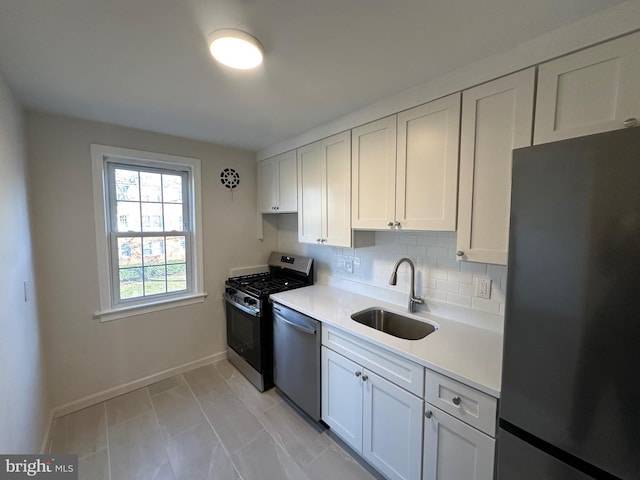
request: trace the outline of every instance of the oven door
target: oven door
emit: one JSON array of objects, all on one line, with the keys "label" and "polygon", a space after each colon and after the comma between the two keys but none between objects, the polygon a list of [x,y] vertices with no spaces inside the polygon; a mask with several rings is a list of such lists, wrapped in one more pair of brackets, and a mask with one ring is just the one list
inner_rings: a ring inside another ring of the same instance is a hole
[{"label": "oven door", "polygon": [[226,299],[227,344],[259,373],[264,373],[265,364],[263,350],[261,347],[262,339],[264,335],[262,324],[263,320],[259,313],[254,312],[232,302]]}]

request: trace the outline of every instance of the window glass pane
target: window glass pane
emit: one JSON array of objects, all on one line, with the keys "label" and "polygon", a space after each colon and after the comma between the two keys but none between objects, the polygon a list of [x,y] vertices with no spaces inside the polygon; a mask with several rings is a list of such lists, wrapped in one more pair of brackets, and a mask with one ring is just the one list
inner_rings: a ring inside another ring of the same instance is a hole
[{"label": "window glass pane", "polygon": [[124,268],[119,270],[120,296],[121,299],[129,299],[144,296],[143,285],[142,267],[137,268]]},{"label": "window glass pane", "polygon": [[138,172],[129,170],[115,169],[115,179],[116,199],[120,200],[139,201],[139,195]]},{"label": "window glass pane", "polygon": [[174,264],[170,265],[167,265],[167,292],[174,292],[184,290],[186,290],[187,286],[186,279],[186,264]]},{"label": "window glass pane", "polygon": [[144,295],[151,295],[161,293],[166,293],[166,278],[165,265],[160,266],[144,267]]},{"label": "window glass pane", "polygon": [[186,244],[184,236],[174,236],[172,237],[166,237],[166,256],[168,264],[175,263],[186,263]]},{"label": "window glass pane", "polygon": [[134,267],[142,265],[142,239],[139,237],[122,237],[118,239],[118,243],[119,267]]},{"label": "window glass pane", "polygon": [[140,195],[142,201],[154,202],[158,202],[162,201],[162,191],[161,174],[145,172],[140,172]]},{"label": "window glass pane", "polygon": [[183,204],[164,204],[164,223],[165,231],[184,231],[183,218]]},{"label": "window glass pane", "polygon": [[118,201],[117,204],[117,232],[124,232],[131,231],[140,232],[140,204],[136,202]]},{"label": "window glass pane", "polygon": [[143,247],[144,266],[165,264],[165,242],[164,237],[149,237],[144,239]]},{"label": "window glass pane", "polygon": [[164,174],[162,175],[163,191],[163,202],[168,203],[182,203],[182,176]]},{"label": "window glass pane", "polygon": [[141,203],[142,221],[142,230],[146,232],[153,231],[163,231],[163,226],[162,203]]}]

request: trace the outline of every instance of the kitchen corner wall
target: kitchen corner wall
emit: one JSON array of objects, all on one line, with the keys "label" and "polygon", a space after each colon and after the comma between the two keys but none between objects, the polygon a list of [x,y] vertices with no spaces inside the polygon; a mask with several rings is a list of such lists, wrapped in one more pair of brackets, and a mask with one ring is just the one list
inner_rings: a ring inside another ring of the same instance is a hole
[{"label": "kitchen corner wall", "polygon": [[[428,301],[435,301],[456,307],[460,307],[483,314],[487,313],[504,317],[504,308],[507,270],[505,266],[456,261],[456,232],[423,232],[381,231],[375,233],[375,246],[359,248],[341,248],[299,243],[297,235],[297,214],[279,215],[279,251],[297,253],[313,257],[316,261],[316,282],[325,284],[332,277],[396,291],[408,292],[410,279],[409,269],[405,263],[400,267],[397,287],[390,286],[388,282],[395,262],[402,257],[410,257],[416,265],[416,293]],[[474,297],[475,279],[479,277],[491,278],[491,299]],[[352,273],[348,268],[350,262]]]},{"label": "kitchen corner wall", "polygon": [[49,417],[49,408],[47,390],[47,375],[44,368],[43,349],[43,337],[37,311],[36,294],[32,256],[32,239],[28,201],[27,170],[23,128],[23,115],[20,107],[0,74],[0,264],[2,268],[0,281],[0,454],[39,453]]},{"label": "kitchen corner wall", "polygon": [[[257,240],[256,187],[255,153],[146,131],[55,115],[30,112],[27,116],[27,141],[36,275],[39,288],[39,309],[47,344],[47,358],[52,402],[55,407],[73,408],[77,401],[88,402],[97,394],[108,394],[118,387],[171,369],[226,352],[225,319],[222,292],[231,267],[263,264],[269,253],[277,248],[277,232],[267,226],[264,241]],[[91,317],[99,307],[98,277],[90,150],[92,143],[198,158],[202,161],[202,204],[204,255],[204,284],[209,297],[202,303],[102,323]],[[232,193],[220,183],[220,171],[229,165],[240,173],[240,186]]]}]

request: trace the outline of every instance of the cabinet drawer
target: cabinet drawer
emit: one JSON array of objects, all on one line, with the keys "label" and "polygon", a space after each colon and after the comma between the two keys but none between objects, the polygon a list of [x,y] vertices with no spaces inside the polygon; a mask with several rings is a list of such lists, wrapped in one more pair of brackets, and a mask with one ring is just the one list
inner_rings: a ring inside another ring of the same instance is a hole
[{"label": "cabinet drawer", "polygon": [[426,370],[425,378],[426,386],[426,401],[468,424],[495,438],[497,399],[442,375]]},{"label": "cabinet drawer", "polygon": [[337,329],[329,327],[322,330],[322,344],[327,347],[346,356],[346,357],[421,398],[424,398],[424,367],[398,355]]}]

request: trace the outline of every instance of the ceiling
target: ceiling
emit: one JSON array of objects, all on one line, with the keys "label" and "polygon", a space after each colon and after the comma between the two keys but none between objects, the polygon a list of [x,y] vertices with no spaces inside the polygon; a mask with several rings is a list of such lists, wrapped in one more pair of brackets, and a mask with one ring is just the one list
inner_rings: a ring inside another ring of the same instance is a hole
[{"label": "ceiling", "polygon": [[[256,151],[337,118],[393,94],[480,59],[510,49],[521,43],[624,1],[615,0],[190,0],[0,0],[0,71],[19,100],[28,109],[52,112],[192,138]],[[234,71],[213,62],[206,46],[206,35],[217,28],[240,28],[259,38],[265,49],[265,64],[256,71]]]}]

